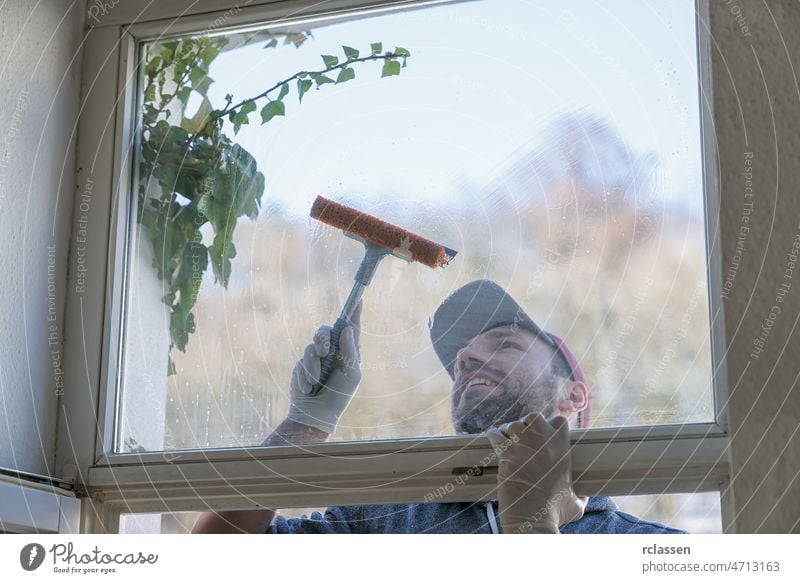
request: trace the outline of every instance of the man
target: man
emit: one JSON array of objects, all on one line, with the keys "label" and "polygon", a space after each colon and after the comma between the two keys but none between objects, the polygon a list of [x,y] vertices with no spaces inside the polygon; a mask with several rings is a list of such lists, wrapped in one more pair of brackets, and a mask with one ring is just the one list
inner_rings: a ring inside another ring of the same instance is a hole
[{"label": "man", "polygon": [[[540,329],[513,298],[494,282],[479,279],[458,289],[439,306],[430,323],[430,336],[437,355],[453,381],[451,399],[453,424],[459,433],[486,434],[498,455],[498,501],[475,503],[439,503],[338,506],[308,517],[286,519],[270,510],[205,513],[199,518],[192,532],[343,533],[675,533],[680,531],[623,514],[608,497],[578,498],[572,489],[568,424],[586,427],[591,413],[591,397],[582,370],[564,341]],[[328,439],[360,382],[359,338],[360,306],[340,340],[341,357],[324,390],[312,398],[309,394],[319,375],[321,357],[328,353],[330,327],[321,327],[293,371],[289,417],[265,440],[265,445],[314,443]]]}]

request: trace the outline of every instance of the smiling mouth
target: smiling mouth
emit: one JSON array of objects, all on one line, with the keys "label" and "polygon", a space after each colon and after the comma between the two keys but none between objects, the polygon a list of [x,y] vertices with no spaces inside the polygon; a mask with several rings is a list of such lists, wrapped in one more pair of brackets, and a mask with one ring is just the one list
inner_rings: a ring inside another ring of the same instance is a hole
[{"label": "smiling mouth", "polygon": [[496,382],[486,377],[475,377],[468,382],[463,388],[462,392],[474,387],[479,386],[487,386],[492,387],[497,386]]},{"label": "smiling mouth", "polygon": [[482,376],[475,376],[475,377],[466,382],[458,392],[458,396],[459,402],[468,393],[477,391],[480,392],[488,392],[493,388],[498,386],[498,383],[490,378]]}]

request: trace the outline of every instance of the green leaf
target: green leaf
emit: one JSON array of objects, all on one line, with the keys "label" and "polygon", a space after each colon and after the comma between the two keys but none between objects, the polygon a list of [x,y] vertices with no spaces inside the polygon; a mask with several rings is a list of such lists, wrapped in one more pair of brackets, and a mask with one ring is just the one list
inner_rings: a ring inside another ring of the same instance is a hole
[{"label": "green leaf", "polygon": [[194,66],[189,73],[189,79],[192,84],[196,84],[198,82],[206,76],[208,72],[207,70],[200,66]]},{"label": "green leaf", "polygon": [[257,107],[254,101],[246,101],[242,106],[240,112],[241,113],[246,115],[256,110],[258,108]]},{"label": "green leaf", "polygon": [[355,73],[353,68],[346,67],[341,70],[336,80],[336,83],[342,83],[355,78]]},{"label": "green leaf", "polygon": [[182,87],[177,91],[176,96],[185,107],[187,103],[192,90],[191,87]]},{"label": "green leaf", "polygon": [[281,101],[271,101],[263,107],[261,111],[262,125],[270,121],[275,116],[285,116],[285,104]]},{"label": "green leaf", "polygon": [[281,88],[277,100],[281,100],[288,94],[289,90],[288,84],[285,83],[281,85]]},{"label": "green leaf", "polygon": [[179,291],[180,295],[179,304],[182,309],[188,312],[192,309],[196,302],[197,297],[202,281],[202,277],[207,268],[208,262],[208,252],[206,247],[201,244],[192,244],[186,247],[183,260],[181,266],[181,275],[179,285]]},{"label": "green leaf", "polygon": [[249,114],[257,109],[256,105],[254,101],[249,101],[242,105],[242,106],[238,113],[233,116],[234,130],[234,134],[237,134],[242,125],[249,125]]},{"label": "green leaf", "polygon": [[298,79],[297,85],[299,98],[299,102],[302,103],[302,99],[304,94],[311,88],[313,84],[310,79]]},{"label": "green leaf", "polygon": [[382,43],[378,42],[379,43],[371,43],[371,52],[372,56],[380,54],[382,51]]},{"label": "green leaf", "polygon": [[221,283],[226,289],[228,284],[231,271],[231,259],[236,256],[236,249],[231,239],[233,228],[226,228],[223,232],[217,233],[212,246],[208,248],[215,277],[215,281]]},{"label": "green leaf", "polygon": [[[166,130],[163,138],[164,142],[170,142],[178,146],[183,142],[187,140],[189,136],[187,131],[177,126],[170,126],[163,121],[161,127],[168,126],[164,128]],[[180,156],[185,155],[181,146]]]},{"label": "green leaf", "polygon": [[407,58],[411,56],[411,52],[406,49],[401,47],[396,47],[394,53],[402,58],[402,66],[404,69],[407,65]]},{"label": "green leaf", "polygon": [[203,49],[199,54],[199,58],[203,61],[208,65],[215,59],[221,50],[221,46],[216,45],[212,44]]},{"label": "green leaf", "polygon": [[197,205],[197,215],[196,226],[201,226],[207,222],[207,217],[209,210],[209,204],[211,204],[211,194],[213,191],[213,184],[209,184],[208,180],[204,180],[201,186],[203,193],[198,200]]},{"label": "green leaf", "polygon": [[149,75],[155,75],[160,65],[162,60],[160,56],[156,56],[147,63],[145,68],[145,72]]},{"label": "green leaf", "polygon": [[163,49],[160,54],[161,57],[165,64],[169,63],[171,64],[174,58],[175,52],[178,45],[178,41],[171,41],[163,44]]},{"label": "green leaf", "polygon": [[241,146],[235,144],[225,150],[225,168],[215,173],[213,184],[215,194],[213,199],[220,204],[209,207],[209,219],[216,233],[220,233],[229,228],[233,229],[230,222],[232,218],[244,214],[253,219],[257,218],[261,200],[264,191],[265,181],[263,174],[257,170],[257,163],[254,157]]},{"label": "green leaf", "polygon": [[213,79],[209,76],[205,76],[205,77],[193,86],[193,89],[203,96],[206,96],[211,83],[213,83]]},{"label": "green leaf", "polygon": [[170,332],[172,343],[180,350],[184,352],[187,344],[189,335],[195,331],[195,323],[193,314],[178,307],[174,307],[171,313],[170,322]]},{"label": "green leaf", "polygon": [[183,76],[186,68],[185,64],[178,62],[171,68],[172,74],[172,81],[177,85],[183,83]]},{"label": "green leaf", "polygon": [[240,129],[242,125],[246,125],[249,124],[249,119],[247,113],[238,112],[233,116],[234,132],[235,136]]},{"label": "green leaf", "polygon": [[327,83],[334,83],[334,80],[324,75],[320,74],[311,74],[312,78],[317,85],[317,87]]},{"label": "green leaf", "polygon": [[330,68],[338,64],[338,62],[339,62],[337,57],[332,55],[321,55],[321,57],[324,63],[326,68]]},{"label": "green leaf", "polygon": [[381,77],[386,77],[400,74],[401,68],[400,62],[392,59],[387,59],[384,64]]},{"label": "green leaf", "polygon": [[343,50],[347,60],[351,60],[356,59],[359,57],[359,51],[351,47],[347,46],[342,46]]},{"label": "green leaf", "polygon": [[179,41],[180,50],[178,51],[179,57],[183,58],[187,57],[194,47],[194,39],[184,39],[186,40]]},{"label": "green leaf", "polygon": [[246,190],[245,207],[245,214],[252,220],[257,219],[263,194],[265,190],[265,178],[262,172],[257,172],[254,180],[251,180],[249,188]]}]

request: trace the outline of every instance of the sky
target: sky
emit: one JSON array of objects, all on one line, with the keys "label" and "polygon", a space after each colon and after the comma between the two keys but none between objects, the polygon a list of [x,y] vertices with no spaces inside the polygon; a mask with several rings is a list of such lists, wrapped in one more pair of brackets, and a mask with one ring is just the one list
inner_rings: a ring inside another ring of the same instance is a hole
[{"label": "sky", "polygon": [[486,0],[448,4],[311,28],[314,37],[299,48],[284,46],[265,50],[263,42],[221,53],[209,72],[214,81],[209,94],[214,107],[223,107],[226,92],[238,100],[255,94],[298,71],[324,69],[320,54],[342,55],[341,45],[349,45],[367,54],[371,42],[383,42],[385,51],[400,45],[413,53],[401,76],[380,79],[381,63],[358,63],[355,80],[310,91],[298,105],[295,87],[286,98],[286,116],[264,125],[245,126],[235,139],[255,155],[267,179],[266,204],[277,202],[291,214],[306,215],[315,196],[359,198],[376,201],[387,198],[433,204],[455,200],[463,184],[487,184],[521,152],[534,146],[547,124],[560,114],[581,110],[607,118],[636,151],[655,153],[659,161],[662,196],[702,212],[702,185],[694,7],[688,0],[645,2],[640,0],[536,2],[517,0]]}]

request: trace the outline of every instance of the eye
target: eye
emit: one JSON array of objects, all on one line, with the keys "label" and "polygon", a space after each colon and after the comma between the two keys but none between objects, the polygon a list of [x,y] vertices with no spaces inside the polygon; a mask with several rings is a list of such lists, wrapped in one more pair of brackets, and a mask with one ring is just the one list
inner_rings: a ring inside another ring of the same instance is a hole
[{"label": "eye", "polygon": [[510,348],[514,349],[518,349],[518,347],[510,341],[506,340],[501,343],[500,348],[501,349]]}]

